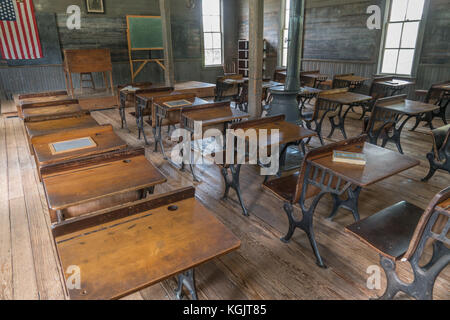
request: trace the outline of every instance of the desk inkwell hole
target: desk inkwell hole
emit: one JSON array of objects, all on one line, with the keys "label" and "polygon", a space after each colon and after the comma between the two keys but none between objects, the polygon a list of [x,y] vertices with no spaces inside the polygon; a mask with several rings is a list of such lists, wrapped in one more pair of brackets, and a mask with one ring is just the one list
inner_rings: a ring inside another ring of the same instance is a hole
[{"label": "desk inkwell hole", "polygon": [[172,205],[168,207],[168,210],[171,211],[177,211],[178,210],[178,206],[174,205]]},{"label": "desk inkwell hole", "polygon": [[131,160],[123,160],[123,164],[124,163],[128,164],[131,163]]}]

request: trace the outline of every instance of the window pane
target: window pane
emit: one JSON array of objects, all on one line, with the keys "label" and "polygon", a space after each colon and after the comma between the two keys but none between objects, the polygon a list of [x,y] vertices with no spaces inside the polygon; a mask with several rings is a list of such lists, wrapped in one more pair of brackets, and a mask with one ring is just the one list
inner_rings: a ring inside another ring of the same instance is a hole
[{"label": "window pane", "polygon": [[283,59],[282,64],[283,66],[287,66],[287,49],[283,49]]},{"label": "window pane", "polygon": [[202,7],[203,15],[220,15],[220,0],[203,0],[202,3]]},{"label": "window pane", "polygon": [[210,32],[212,31],[212,27],[213,19],[211,16],[203,16],[203,31],[206,32]]},{"label": "window pane", "polygon": [[406,22],[404,25],[402,38],[401,45],[402,48],[415,48],[418,33],[419,27],[419,22]]},{"label": "window pane", "polygon": [[290,16],[290,12],[288,9],[285,13],[285,28],[288,28],[289,26]]},{"label": "window pane", "polygon": [[212,49],[213,47],[213,38],[211,33],[204,33],[204,45],[205,49]]},{"label": "window pane", "polygon": [[396,69],[397,58],[398,54],[398,50],[386,49],[384,52],[383,60],[382,73],[395,73]]},{"label": "window pane", "polygon": [[205,50],[205,65],[212,65],[214,61],[213,54],[213,50]]},{"label": "window pane", "polygon": [[210,16],[211,20],[211,31],[215,32],[219,32],[221,31],[220,24],[220,16]]},{"label": "window pane", "polygon": [[283,47],[286,48],[288,47],[288,36],[289,32],[288,29],[284,29],[283,38]]},{"label": "window pane", "polygon": [[388,26],[386,36],[386,43],[385,47],[388,48],[399,48],[401,35],[402,25],[404,24],[400,23],[389,23]]},{"label": "window pane", "polygon": [[406,18],[408,20],[421,20],[424,6],[424,0],[409,0],[408,8]]},{"label": "window pane", "polygon": [[216,65],[220,65],[222,62],[221,51],[220,49],[216,49],[214,50],[213,51],[213,62],[212,64]]},{"label": "window pane", "polygon": [[221,38],[221,34],[219,33],[213,33],[212,35],[213,43],[212,41],[213,45],[213,48],[218,49],[220,49],[222,47]]},{"label": "window pane", "polygon": [[392,0],[391,5],[391,10],[390,21],[402,21],[405,19],[408,1],[409,0]]},{"label": "window pane", "polygon": [[397,72],[395,73],[402,74],[411,74],[413,62],[414,55],[414,51],[415,50],[412,49],[408,50],[400,50],[398,61]]}]

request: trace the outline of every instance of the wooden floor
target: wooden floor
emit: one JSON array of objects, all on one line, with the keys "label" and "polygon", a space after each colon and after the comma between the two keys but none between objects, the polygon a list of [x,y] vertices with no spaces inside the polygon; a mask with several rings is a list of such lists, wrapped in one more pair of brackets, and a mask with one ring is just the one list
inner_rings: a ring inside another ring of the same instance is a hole
[{"label": "wooden floor", "polygon": [[[243,242],[240,250],[200,266],[196,273],[199,299],[366,299],[377,296],[384,291],[385,279],[382,271],[382,290],[369,290],[365,284],[369,275],[365,272],[370,265],[378,265],[379,259],[376,253],[344,232],[344,227],[352,223],[352,214],[342,209],[333,222],[324,219],[331,210],[332,202],[330,197],[325,197],[319,205],[315,218],[315,231],[320,250],[328,269],[318,269],[306,235],[298,230],[289,244],[282,243],[279,239],[287,230],[287,220],[280,201],[260,187],[264,177],[259,176],[259,170],[253,166],[244,166],[241,175],[241,185],[243,196],[251,214],[249,218],[243,217],[234,192],[230,192],[231,200],[221,201],[224,186],[219,169],[214,166],[198,166],[197,173],[202,182],[197,184],[197,197]],[[21,119],[1,117],[0,125],[0,299],[66,299],[62,277],[50,231],[48,214],[42,186],[39,182],[34,163],[28,151]],[[431,140],[423,127],[417,132],[404,131],[403,146],[406,154],[420,160],[421,165],[363,190],[360,197],[360,213],[363,218],[399,201],[406,200],[424,208],[435,194],[450,184],[450,175],[440,171],[426,184],[419,180],[429,172],[425,154],[431,150]],[[156,194],[193,183],[189,171],[182,173],[165,161],[159,153],[153,154],[153,143],[147,150],[147,157],[168,177],[168,183],[157,188]],[[127,115],[131,131],[121,130],[119,115],[115,109],[91,113],[101,124],[110,123],[115,127],[116,133],[132,146],[142,146],[143,142],[138,140],[134,117]],[[128,299],[174,299],[175,279],[170,279],[161,283],[128,297]],[[450,272],[448,266],[437,279],[434,292],[434,299],[449,299],[449,284]],[[355,136],[361,132],[361,121],[352,113],[346,123],[348,136]],[[411,274],[407,264],[403,263],[399,267],[402,279],[411,281]],[[334,140],[342,139],[340,133],[335,133]],[[317,146],[319,141],[313,140],[311,146]],[[146,131],[151,137],[151,131],[148,126]]]}]

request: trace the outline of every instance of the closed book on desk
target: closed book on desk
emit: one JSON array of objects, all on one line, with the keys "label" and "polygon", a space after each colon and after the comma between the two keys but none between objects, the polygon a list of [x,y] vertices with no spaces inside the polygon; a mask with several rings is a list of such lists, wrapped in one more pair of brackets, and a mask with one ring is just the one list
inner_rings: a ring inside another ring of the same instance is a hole
[{"label": "closed book on desk", "polygon": [[365,165],[366,163],[366,157],[363,153],[359,153],[343,151],[334,150],[333,153],[333,161],[336,162],[349,163],[347,164]]}]

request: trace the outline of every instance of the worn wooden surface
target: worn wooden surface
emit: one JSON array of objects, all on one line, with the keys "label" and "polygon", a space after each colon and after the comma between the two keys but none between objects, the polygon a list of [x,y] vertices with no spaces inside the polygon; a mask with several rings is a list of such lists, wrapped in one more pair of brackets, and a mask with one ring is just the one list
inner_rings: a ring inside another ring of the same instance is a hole
[{"label": "worn wooden surface", "polygon": [[201,98],[210,97],[214,96],[216,85],[214,84],[204,82],[194,81],[185,81],[187,82],[182,82],[176,83],[174,87],[176,92],[183,93],[192,93],[196,94],[196,96]]},{"label": "worn wooden surface", "polygon": [[[127,146],[125,142],[116,135],[110,125],[100,126],[83,129],[78,129],[70,131],[66,131],[45,136],[35,137],[33,142],[34,154],[36,158],[36,162],[38,167],[69,160],[90,155],[103,153],[126,148]],[[78,150],[64,152],[53,154],[49,144],[82,138],[88,137],[91,138],[95,145],[89,148]]]},{"label": "worn wooden surface", "polygon": [[402,155],[397,152],[382,148],[366,142],[363,146],[352,146],[339,149],[339,151],[344,151],[362,153],[366,156],[366,162],[365,166],[347,164],[338,162],[332,162],[333,154],[329,153],[317,159],[314,159],[312,162],[322,168],[327,168],[343,179],[359,186],[365,187],[390,177],[420,164],[418,160]]},{"label": "worn wooden surface", "polygon": [[[368,267],[379,263],[379,257],[377,253],[344,232],[344,227],[353,223],[353,217],[344,210],[332,222],[324,219],[332,209],[332,198],[324,197],[318,206],[314,221],[317,242],[329,268],[324,270],[317,268],[307,237],[301,232],[295,233],[290,244],[283,244],[279,239],[287,230],[287,219],[276,197],[261,188],[262,179],[256,166],[242,166],[240,180],[244,201],[249,204],[250,218],[243,217],[236,197],[231,193],[231,200],[221,201],[224,189],[220,168],[215,166],[197,165],[196,172],[202,183],[196,185],[198,198],[242,241],[241,249],[198,267],[196,274],[199,299],[367,299],[383,293],[386,282],[382,271],[381,290],[369,290],[366,286]],[[45,198],[32,158],[28,152],[22,122],[16,118],[0,118],[0,174],[8,179],[0,179],[0,261],[2,269],[0,276],[0,298],[12,298],[27,295],[35,299],[64,299],[63,283],[50,230]],[[424,156],[432,148],[432,141],[427,129],[419,127],[414,133],[405,129],[402,143],[405,154],[420,161],[420,165],[368,187],[361,192],[359,206],[362,219],[404,199],[424,209],[436,193],[448,186],[448,173],[439,172],[427,183],[419,181],[428,173],[428,162]],[[162,154],[151,152],[153,145],[151,140],[146,156],[168,177],[168,182],[156,188],[157,194],[192,184],[192,177],[189,171],[181,172],[164,160]],[[92,113],[94,118],[103,124],[111,123],[120,137],[132,146],[143,146],[143,141],[137,140],[137,127],[130,125],[131,132],[120,130],[120,119],[116,109]],[[129,297],[129,299],[173,299],[176,282],[171,278]],[[434,299],[449,299],[448,287],[450,272],[447,267],[439,276],[435,285]],[[361,122],[358,115],[350,113],[346,121],[348,136],[355,136],[361,133]],[[18,215],[29,221],[21,230],[28,230],[18,242],[18,223],[10,224]],[[408,264],[399,262],[400,277],[406,281],[413,280]],[[33,262],[24,266],[13,263],[12,256],[20,252],[23,259]],[[165,133],[163,138],[166,149],[170,149],[174,144],[166,139]],[[127,113],[128,124],[134,123],[134,118]],[[315,147],[319,146],[318,140],[314,137],[311,144]],[[332,141],[343,139],[341,134],[337,133]],[[146,125],[145,130],[151,137],[151,127]],[[434,126],[441,126],[443,121],[435,120]],[[323,132],[329,132],[329,126],[325,122]],[[411,120],[406,127],[411,128],[415,121]],[[22,209],[18,210],[17,203],[22,203]],[[396,147],[388,146],[392,151]]]},{"label": "worn wooden surface", "polygon": [[142,155],[124,160],[119,160],[105,164],[95,165],[61,173],[43,177],[43,182],[49,206],[52,210],[60,210],[108,196],[127,192],[133,190],[141,190],[162,183],[167,179]]},{"label": "worn wooden surface", "polygon": [[100,225],[60,236],[55,239],[64,270],[71,265],[78,265],[82,273],[81,289],[69,290],[70,298],[75,299],[113,299],[125,296],[175,275],[182,271],[190,269],[238,248],[241,242],[208,210],[196,198],[192,198],[172,203],[168,202],[158,208],[141,212],[132,216],[105,223]]}]

